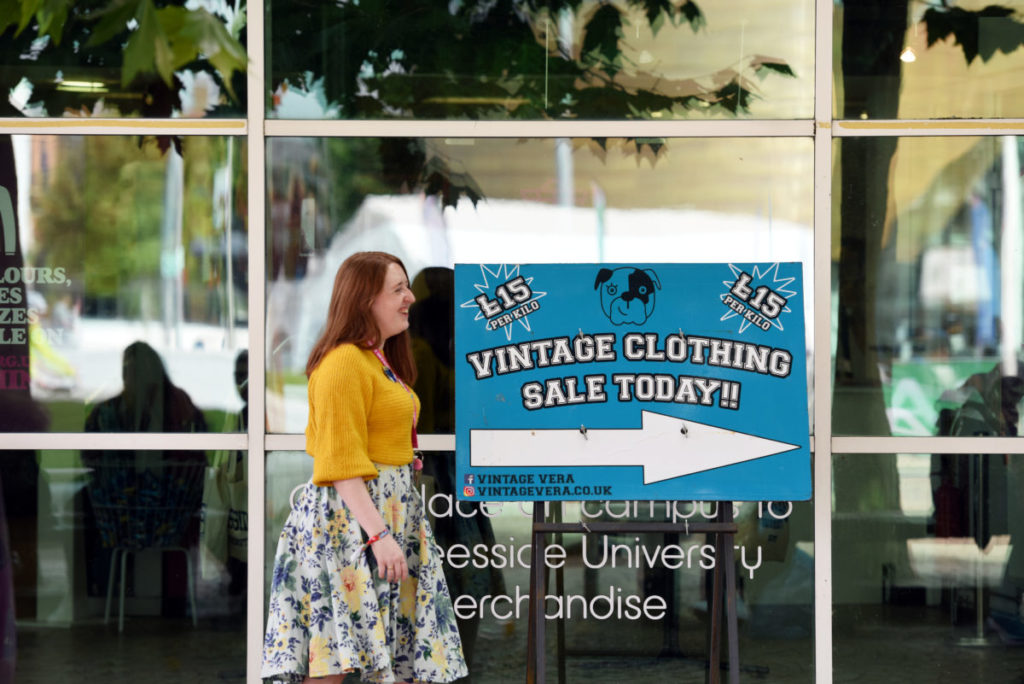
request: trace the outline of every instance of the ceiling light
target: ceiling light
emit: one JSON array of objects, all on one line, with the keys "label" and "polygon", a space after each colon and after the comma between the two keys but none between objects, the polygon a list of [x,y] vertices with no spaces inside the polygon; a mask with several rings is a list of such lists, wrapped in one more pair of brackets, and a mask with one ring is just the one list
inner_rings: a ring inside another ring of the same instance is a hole
[{"label": "ceiling light", "polygon": [[58,90],[73,92],[107,92],[107,88],[105,84],[101,82],[67,80],[63,80],[56,85]]}]

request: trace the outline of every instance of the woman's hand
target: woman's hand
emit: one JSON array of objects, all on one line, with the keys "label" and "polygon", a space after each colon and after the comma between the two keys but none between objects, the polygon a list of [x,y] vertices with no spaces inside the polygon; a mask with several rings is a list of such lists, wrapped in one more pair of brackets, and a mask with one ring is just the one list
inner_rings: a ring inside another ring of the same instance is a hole
[{"label": "woman's hand", "polygon": [[376,560],[380,577],[390,582],[398,582],[409,578],[408,568],[404,554],[392,535],[388,535],[370,545]]},{"label": "woman's hand", "polygon": [[[362,477],[360,477],[333,482],[335,488],[364,531],[369,535],[377,534],[386,527],[386,523],[372,501]],[[380,577],[390,582],[399,582],[409,577],[408,567],[402,550],[392,535],[388,534],[372,544],[371,549],[377,562]]]}]

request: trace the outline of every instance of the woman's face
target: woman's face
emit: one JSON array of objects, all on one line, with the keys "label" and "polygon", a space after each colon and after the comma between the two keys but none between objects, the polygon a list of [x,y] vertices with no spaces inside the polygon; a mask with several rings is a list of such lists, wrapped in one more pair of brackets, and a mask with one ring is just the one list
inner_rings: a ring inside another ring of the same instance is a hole
[{"label": "woman's face", "polygon": [[416,300],[410,288],[408,279],[403,269],[397,263],[390,263],[387,269],[382,290],[375,297],[371,305],[371,311],[375,321],[383,337],[381,344],[387,339],[406,330],[409,325],[408,317],[410,305]]}]

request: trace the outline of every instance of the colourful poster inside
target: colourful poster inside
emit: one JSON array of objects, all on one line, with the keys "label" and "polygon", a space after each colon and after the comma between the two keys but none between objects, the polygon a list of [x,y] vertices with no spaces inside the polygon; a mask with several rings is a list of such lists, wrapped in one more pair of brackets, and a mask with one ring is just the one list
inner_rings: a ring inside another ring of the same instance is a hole
[{"label": "colourful poster inside", "polygon": [[455,271],[456,442],[457,474],[461,499],[488,501],[593,500],[809,500],[811,489],[803,288],[800,263],[640,264],[457,264]]}]

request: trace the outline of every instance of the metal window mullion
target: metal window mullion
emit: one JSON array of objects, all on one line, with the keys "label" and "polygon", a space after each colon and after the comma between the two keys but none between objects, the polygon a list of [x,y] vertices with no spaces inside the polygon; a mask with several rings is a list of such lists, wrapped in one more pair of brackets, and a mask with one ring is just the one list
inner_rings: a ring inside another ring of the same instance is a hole
[{"label": "metal window mullion", "polygon": [[831,203],[833,114],[832,110],[833,84],[832,46],[833,30],[833,0],[816,0],[815,25],[815,75],[814,178],[814,314],[813,318],[814,442],[813,457],[814,573],[814,624],[815,684],[831,684],[833,680],[832,583],[832,551],[831,504],[832,499],[831,434],[832,379],[831,374],[831,273],[832,207]]},{"label": "metal window mullion", "polygon": [[915,453],[932,454],[936,453],[947,454],[1024,454],[1024,439],[1016,437],[879,437],[852,436],[848,437],[831,437],[831,452],[846,454],[879,454],[898,453],[911,454]]},{"label": "metal window mullion", "polygon": [[21,135],[31,134],[40,135],[128,135],[223,136],[238,136],[247,134],[248,124],[246,119],[142,119],[124,118],[114,119],[46,118],[0,118],[0,134]]},{"label": "metal window mullion", "polygon": [[[875,437],[835,436],[830,439],[829,454],[1024,454],[1024,440],[1019,437]],[[306,437],[302,434],[267,434],[264,440],[266,452],[304,452],[306,448]],[[425,452],[455,452],[455,434],[419,434],[421,450]],[[815,394],[823,390],[825,382],[830,384],[829,369],[819,370],[815,364],[814,371]],[[818,412],[830,410],[830,395],[827,407],[815,399],[815,431],[824,432],[818,423],[824,419]],[[825,451],[823,445],[819,451],[818,444],[824,444],[825,440],[818,441],[822,434],[811,435],[810,444],[811,452]],[[232,439],[232,444],[247,435],[220,435],[218,444],[226,443],[226,439]],[[28,439],[39,439],[30,434],[18,436]],[[211,436],[207,435],[204,444],[208,445]],[[151,435],[155,443],[159,435]],[[77,439],[81,435],[67,435]],[[116,435],[126,437],[135,435]],[[816,317],[820,314],[815,310]]]},{"label": "metal window mullion", "polygon": [[236,450],[248,448],[248,435],[238,433],[90,433],[5,433],[0,451],[0,460],[6,450],[140,450]]},{"label": "metal window mullion", "polygon": [[[273,434],[265,436],[265,446],[267,451],[305,451],[305,435],[299,434]],[[455,434],[419,434],[418,437],[420,450],[426,452],[455,451]]]},{"label": "metal window mullion", "polygon": [[279,451],[305,451],[305,435],[301,434],[268,434],[265,438],[265,447],[268,452]]},{"label": "metal window mullion", "polygon": [[965,136],[1024,135],[1024,119],[938,119],[934,120],[847,120],[833,122],[833,135],[837,137],[913,137],[932,136],[936,137]]},{"label": "metal window mullion", "polygon": [[811,137],[814,133],[814,122],[809,120],[678,120],[564,121],[467,121],[389,120],[339,120],[321,121],[291,120],[266,120],[265,135],[272,137],[306,137],[312,135],[330,137],[455,137],[478,138],[622,137],[689,138],[714,137]]},{"label": "metal window mullion", "polygon": [[265,97],[264,0],[249,0],[247,7],[247,51],[249,60],[247,98],[248,135],[247,139],[248,245],[248,331],[249,335],[248,420],[249,455],[248,464],[248,512],[246,658],[246,680],[251,684],[260,684],[264,619],[265,493],[265,367],[266,201]]}]

